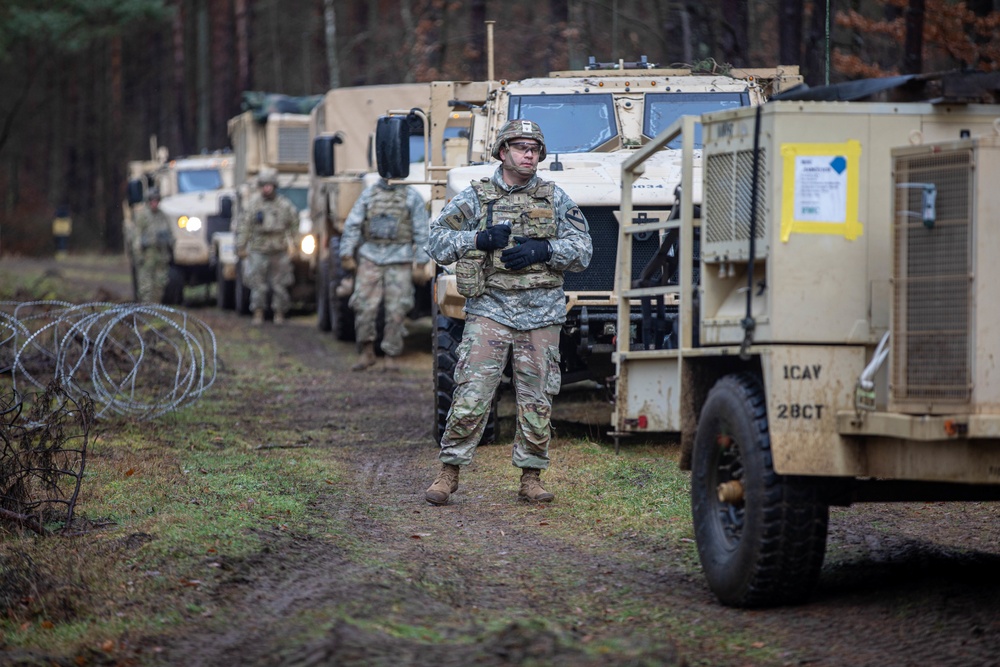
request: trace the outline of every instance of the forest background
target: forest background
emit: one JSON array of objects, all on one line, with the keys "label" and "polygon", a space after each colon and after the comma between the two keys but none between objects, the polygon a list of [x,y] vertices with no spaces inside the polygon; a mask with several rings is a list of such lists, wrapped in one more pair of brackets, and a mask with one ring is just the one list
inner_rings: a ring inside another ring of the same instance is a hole
[{"label": "forest background", "polygon": [[495,70],[497,78],[518,79],[562,69],[581,69],[591,55],[599,62],[646,58],[653,63],[719,71],[729,66],[799,65],[807,83],[813,86],[865,77],[966,68],[987,71],[1000,70],[1000,0],[817,0],[544,0],[159,0],[1,0],[0,17],[0,254],[40,254],[52,251],[51,222],[58,206],[67,206],[73,221],[72,250],[117,251],[121,248],[121,225],[127,161],[150,157],[150,136],[176,156],[228,148],[226,121],[241,111],[242,91],[254,90],[293,95],[315,95],[336,87],[441,80],[481,80],[486,78],[486,20],[495,21]]}]

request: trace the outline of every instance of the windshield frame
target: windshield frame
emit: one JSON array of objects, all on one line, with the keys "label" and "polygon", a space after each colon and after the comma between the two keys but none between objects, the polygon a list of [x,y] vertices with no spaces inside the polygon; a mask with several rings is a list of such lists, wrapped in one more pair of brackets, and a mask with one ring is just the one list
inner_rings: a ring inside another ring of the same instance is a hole
[{"label": "windshield frame", "polygon": [[[546,152],[550,154],[585,153],[595,151],[621,135],[615,111],[614,96],[609,92],[580,95],[575,93],[536,94],[513,94],[509,96],[508,119],[528,119],[539,125],[545,138]],[[568,114],[564,113],[567,106],[573,110]],[[595,108],[601,111],[596,115],[592,115]]]},{"label": "windshield frame", "polygon": [[[700,116],[704,113],[742,107],[750,106],[750,97],[748,91],[715,91],[711,92],[646,92],[643,111],[642,131],[645,139],[650,140],[668,128],[675,120],[683,115],[693,115]],[[662,110],[669,106],[685,107],[675,113],[671,113],[667,119],[655,118],[655,124],[651,117],[658,109]],[[696,123],[694,148],[702,148],[701,125]],[[681,140],[679,136],[663,148],[680,150]]]}]

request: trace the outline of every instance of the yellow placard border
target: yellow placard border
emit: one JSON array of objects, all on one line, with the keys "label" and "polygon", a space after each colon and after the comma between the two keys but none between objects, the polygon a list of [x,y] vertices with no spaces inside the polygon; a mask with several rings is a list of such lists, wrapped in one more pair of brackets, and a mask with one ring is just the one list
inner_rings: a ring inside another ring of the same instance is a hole
[{"label": "yellow placard border", "polygon": [[[858,140],[850,140],[843,143],[796,143],[782,144],[781,153],[783,160],[783,179],[781,233],[781,241],[787,243],[792,233],[819,234],[842,236],[849,240],[853,240],[863,234],[863,226],[858,219],[859,182],[861,146]],[[847,162],[847,197],[844,222],[802,221],[794,219],[796,157],[800,156],[844,156]]]}]

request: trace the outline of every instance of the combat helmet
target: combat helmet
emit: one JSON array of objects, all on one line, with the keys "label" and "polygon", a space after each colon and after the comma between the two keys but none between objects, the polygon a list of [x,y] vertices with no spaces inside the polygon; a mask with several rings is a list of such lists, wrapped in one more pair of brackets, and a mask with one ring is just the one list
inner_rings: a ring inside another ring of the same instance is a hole
[{"label": "combat helmet", "polygon": [[278,180],[277,171],[271,168],[264,168],[260,170],[257,179],[258,186],[262,186],[266,184],[270,184],[276,186],[278,185]]},{"label": "combat helmet", "polygon": [[545,160],[547,153],[543,134],[539,126],[532,121],[521,119],[514,119],[508,121],[501,129],[493,146],[492,151],[492,157],[499,160],[499,151],[511,140],[519,138],[529,138],[538,141],[541,147],[539,155],[539,161]]}]

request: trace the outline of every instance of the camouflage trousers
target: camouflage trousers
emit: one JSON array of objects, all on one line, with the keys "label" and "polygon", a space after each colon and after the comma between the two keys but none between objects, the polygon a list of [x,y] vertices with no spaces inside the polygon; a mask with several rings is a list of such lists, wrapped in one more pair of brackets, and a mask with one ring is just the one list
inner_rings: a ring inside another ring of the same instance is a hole
[{"label": "camouflage trousers", "polygon": [[294,279],[291,260],[284,251],[275,253],[250,252],[242,264],[243,282],[250,291],[250,311],[266,310],[268,306],[268,295],[270,291],[272,312],[284,315],[290,309],[290,298],[288,289]]},{"label": "camouflage trousers", "polygon": [[517,405],[517,421],[512,454],[512,463],[515,467],[546,469],[549,465],[548,448],[551,436],[550,426],[552,397],[559,393],[561,378],[559,363],[559,325],[524,331],[516,330],[484,317],[469,315],[466,322],[454,376],[456,384],[438,459],[447,464],[464,465],[470,463],[483,434],[508,356],[512,354],[513,381]]},{"label": "camouflage trousers", "polygon": [[143,251],[139,257],[136,269],[137,293],[139,302],[154,303],[161,303],[168,283],[170,262],[169,255],[152,247]]},{"label": "camouflage trousers", "polygon": [[403,352],[403,340],[407,333],[405,326],[406,315],[414,306],[415,302],[411,263],[402,263],[379,265],[366,259],[360,258],[355,280],[355,288],[348,305],[355,311],[355,329],[357,342],[362,343],[374,342],[377,335],[377,318],[380,305],[384,300],[385,322],[381,346],[382,351],[389,356],[397,356]]}]

